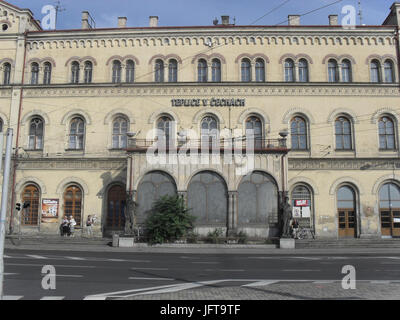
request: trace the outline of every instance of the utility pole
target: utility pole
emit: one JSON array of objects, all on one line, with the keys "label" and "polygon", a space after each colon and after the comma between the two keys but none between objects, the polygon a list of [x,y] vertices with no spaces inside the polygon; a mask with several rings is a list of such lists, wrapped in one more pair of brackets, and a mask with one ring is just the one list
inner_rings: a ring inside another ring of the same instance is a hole
[{"label": "utility pole", "polygon": [[[2,199],[1,203],[0,222],[0,300],[3,300],[4,268],[4,252],[5,236],[6,220],[6,216],[8,204],[8,194],[11,163],[12,144],[13,138],[13,129],[9,128],[7,131],[7,138],[6,147],[5,162],[3,174]],[[1,152],[2,155],[2,149]]]}]

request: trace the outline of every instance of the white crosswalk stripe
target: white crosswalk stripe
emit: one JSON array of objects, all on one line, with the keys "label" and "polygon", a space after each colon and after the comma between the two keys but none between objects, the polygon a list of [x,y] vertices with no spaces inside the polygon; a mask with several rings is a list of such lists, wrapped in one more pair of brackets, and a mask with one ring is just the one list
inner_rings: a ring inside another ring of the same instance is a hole
[{"label": "white crosswalk stripe", "polygon": [[23,298],[23,296],[18,296],[8,295],[4,295],[3,298],[3,300],[19,300]]},{"label": "white crosswalk stripe", "polygon": [[44,297],[43,297],[39,300],[62,300],[66,297],[62,296],[46,296]]},{"label": "white crosswalk stripe", "polygon": [[272,280],[270,281],[262,281],[251,283],[244,285],[241,286],[243,287],[256,287],[265,286],[279,282],[280,281],[276,281]]},{"label": "white crosswalk stripe", "polygon": [[38,255],[27,255],[25,256],[30,257],[36,259],[48,259],[46,257]]},{"label": "white crosswalk stripe", "polygon": [[82,261],[87,260],[85,258],[77,257],[64,257],[71,260],[75,260]]}]

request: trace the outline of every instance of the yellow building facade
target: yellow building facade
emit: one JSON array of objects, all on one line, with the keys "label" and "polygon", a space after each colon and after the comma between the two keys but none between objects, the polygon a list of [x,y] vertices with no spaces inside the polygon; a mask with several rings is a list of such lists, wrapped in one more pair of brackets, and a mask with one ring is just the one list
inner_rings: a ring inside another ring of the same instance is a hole
[{"label": "yellow building facade", "polygon": [[[399,48],[400,4],[395,3],[387,20],[380,26],[362,26],[343,28],[333,14],[327,26],[302,26],[297,16],[290,16],[288,26],[234,26],[224,16],[221,24],[201,27],[158,27],[158,17],[150,17],[150,26],[145,28],[127,28],[125,18],[120,18],[118,29],[91,29],[87,12],[82,13],[82,29],[43,31],[30,12],[0,1],[0,116],[2,131],[13,127],[15,153],[8,220],[13,232],[57,234],[62,217],[71,214],[83,228],[88,215],[97,216],[96,235],[125,230],[127,221],[125,215],[127,203],[135,203],[133,224],[138,227],[144,220],[153,201],[163,194],[178,194],[184,197],[197,217],[197,232],[204,234],[218,227],[232,233],[243,231],[253,238],[269,238],[279,236],[284,199],[287,195],[301,226],[312,230],[317,238],[368,237],[400,237],[399,82]],[[159,135],[154,129],[166,133],[168,150],[182,151],[192,133],[193,149],[214,150],[216,159],[191,151],[174,163],[160,163],[160,153],[148,158],[149,147]],[[227,149],[234,152],[240,149],[243,159],[252,161],[249,171],[238,173],[238,159],[230,163],[224,156]],[[244,153],[243,141],[249,141],[245,129],[253,129],[255,153]],[[221,138],[223,133],[234,137],[241,147],[230,147],[226,138],[215,148],[213,138]],[[20,211],[15,210],[15,203],[30,203],[29,207]],[[184,163],[184,157],[193,159],[193,163]]]}]

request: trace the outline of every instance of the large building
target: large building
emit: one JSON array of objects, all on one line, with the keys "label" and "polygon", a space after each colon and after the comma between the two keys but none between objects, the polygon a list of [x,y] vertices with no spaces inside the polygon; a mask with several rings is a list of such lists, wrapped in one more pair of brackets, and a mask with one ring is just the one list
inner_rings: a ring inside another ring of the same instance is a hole
[{"label": "large building", "polygon": [[[289,196],[294,216],[299,218],[302,226],[313,229],[317,238],[400,237],[400,193],[399,126],[400,122],[399,49],[400,3],[393,3],[390,15],[382,25],[345,28],[339,24],[337,15],[330,15],[326,26],[303,26],[298,15],[289,16],[287,26],[240,26],[231,24],[228,16],[211,26],[159,27],[157,17],[150,17],[149,27],[129,28],[126,18],[119,18],[118,28],[98,29],[92,27],[90,13],[82,12],[82,29],[43,31],[29,10],[0,1],[0,124],[3,131],[14,128],[14,153],[8,222],[13,232],[57,234],[62,216],[72,214],[81,227],[89,214],[98,218],[95,228],[98,235],[124,231],[126,204],[135,201],[134,226],[142,224],[154,200],[165,194],[178,194],[184,197],[196,218],[197,232],[203,234],[220,227],[230,233],[245,231],[250,237],[267,238],[279,236],[278,224],[285,196]],[[150,154],[153,142],[163,145],[169,151]],[[20,211],[15,210],[15,203],[30,203],[29,207]],[[255,148],[254,154],[243,147],[250,141]],[[229,161],[229,152],[243,153]],[[233,147],[226,135],[235,137]],[[175,150],[182,156],[173,160]],[[185,151],[188,140],[191,148]]]}]

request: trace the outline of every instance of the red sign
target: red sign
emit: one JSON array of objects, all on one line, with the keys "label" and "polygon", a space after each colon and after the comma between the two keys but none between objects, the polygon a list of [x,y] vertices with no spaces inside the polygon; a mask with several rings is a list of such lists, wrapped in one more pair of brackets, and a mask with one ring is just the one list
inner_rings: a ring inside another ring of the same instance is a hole
[{"label": "red sign", "polygon": [[309,205],[309,200],[295,200],[295,206],[298,207],[308,207]]}]

